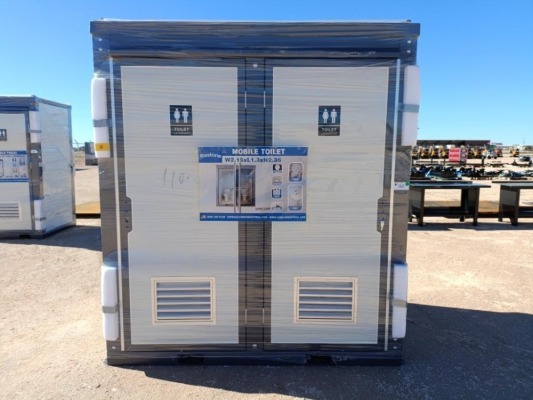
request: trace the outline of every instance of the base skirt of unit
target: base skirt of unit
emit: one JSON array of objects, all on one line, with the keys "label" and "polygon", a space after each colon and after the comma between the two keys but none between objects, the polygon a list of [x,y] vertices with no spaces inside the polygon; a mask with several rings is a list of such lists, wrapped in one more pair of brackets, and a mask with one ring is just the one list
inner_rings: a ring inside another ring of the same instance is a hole
[{"label": "base skirt of unit", "polygon": [[286,351],[280,352],[270,351],[230,352],[224,351],[196,352],[156,351],[108,351],[107,364],[113,366],[146,365],[162,364],[167,365],[336,365],[384,365],[397,366],[403,364],[401,347],[397,349],[389,351],[360,351],[315,352],[311,351],[294,352]]}]

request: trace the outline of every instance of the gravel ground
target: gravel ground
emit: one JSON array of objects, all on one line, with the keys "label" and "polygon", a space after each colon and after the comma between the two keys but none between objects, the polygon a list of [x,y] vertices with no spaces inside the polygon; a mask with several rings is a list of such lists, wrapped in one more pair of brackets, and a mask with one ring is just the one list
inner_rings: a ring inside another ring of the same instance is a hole
[{"label": "gravel ground", "polygon": [[[96,219],[79,219],[77,225],[43,240],[0,240],[0,333],[0,398],[11,399],[347,399],[473,399],[529,399],[533,397],[533,251],[532,238],[533,220],[521,220],[518,227],[492,219],[480,219],[479,226],[443,218],[426,218],[424,228],[410,223],[408,236],[409,292],[408,325],[403,367],[354,367],[174,366],[110,367],[105,364],[105,343],[101,335],[100,304],[100,221]],[[78,203],[97,199],[97,167],[82,167],[76,173],[76,192]],[[497,184],[483,191],[481,197],[497,197]]]}]

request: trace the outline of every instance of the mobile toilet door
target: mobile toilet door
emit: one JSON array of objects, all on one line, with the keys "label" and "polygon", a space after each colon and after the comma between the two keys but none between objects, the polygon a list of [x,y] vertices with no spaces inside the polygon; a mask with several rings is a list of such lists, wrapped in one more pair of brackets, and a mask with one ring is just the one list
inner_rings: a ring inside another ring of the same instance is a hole
[{"label": "mobile toilet door", "polygon": [[244,97],[239,86],[239,62],[172,63],[172,65],[151,65],[135,59],[131,62],[118,61],[114,69],[121,86],[114,106],[118,119],[123,121],[123,130],[125,193],[131,204],[131,230],[127,236],[128,267],[121,283],[124,287],[124,340],[132,346],[161,345],[167,350],[174,345],[195,347],[210,346],[239,346],[239,227],[237,223],[206,223],[199,220],[198,146],[238,146],[239,113]]},{"label": "mobile toilet door", "polygon": [[[387,246],[387,209],[379,208],[387,194],[385,171],[391,168],[387,135],[390,105],[394,98],[394,64],[389,62],[248,60],[238,61],[173,62],[163,65],[120,60],[112,68],[121,82],[113,108],[122,126],[115,129],[123,137],[125,194],[131,204],[131,229],[127,236],[127,269],[123,278],[124,328],[125,339],[132,349],[155,345],[166,348],[258,348],[273,349],[304,346],[378,346],[384,335],[384,329]],[[307,165],[307,220],[303,222],[205,222],[199,220],[198,148],[204,146],[259,146],[306,146],[309,150]]]},{"label": "mobile toilet door", "polygon": [[271,247],[271,277],[270,348],[279,348],[283,345],[322,344],[331,349],[333,345],[377,345],[379,333],[383,339],[384,305],[380,298],[385,284],[387,239],[383,234],[387,228],[378,221],[385,220],[385,211],[379,205],[386,193],[384,168],[390,168],[390,158],[386,159],[388,105],[394,98],[394,90],[388,90],[395,76],[394,64],[387,62],[372,62],[312,60],[283,61],[267,61],[268,69],[272,71],[272,133],[274,146],[307,146],[309,150],[307,165],[307,221],[303,223],[273,223]]}]

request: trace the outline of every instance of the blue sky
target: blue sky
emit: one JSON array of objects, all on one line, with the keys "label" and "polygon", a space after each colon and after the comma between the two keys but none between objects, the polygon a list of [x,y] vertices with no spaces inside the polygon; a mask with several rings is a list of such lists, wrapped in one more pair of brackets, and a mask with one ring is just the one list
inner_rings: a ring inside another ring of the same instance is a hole
[{"label": "blue sky", "polygon": [[488,139],[506,144],[533,144],[533,0],[450,0],[446,1],[416,0],[388,0],[284,1],[276,0],[262,1],[152,0],[148,1],[122,0],[47,0],[0,0],[0,13],[3,17],[0,26],[0,95],[29,94],[73,105],[73,138],[80,142],[92,140],[89,87],[92,76],[92,45],[88,22],[101,18],[137,19],[297,21],[322,20],[410,20],[421,23],[421,35],[418,46],[418,60],[422,73],[422,91],[419,139]]}]

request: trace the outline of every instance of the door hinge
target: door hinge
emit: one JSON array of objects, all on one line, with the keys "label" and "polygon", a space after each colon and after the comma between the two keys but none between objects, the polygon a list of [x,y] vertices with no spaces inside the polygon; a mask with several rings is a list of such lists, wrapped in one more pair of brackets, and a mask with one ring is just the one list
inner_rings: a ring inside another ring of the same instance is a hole
[{"label": "door hinge", "polygon": [[265,310],[263,307],[262,312],[262,324],[265,325]]},{"label": "door hinge", "polygon": [[243,310],[245,311],[244,320],[244,324],[247,325],[247,309]]},{"label": "door hinge", "polygon": [[263,97],[264,103],[263,101],[263,106],[266,110],[266,91],[263,91]]},{"label": "door hinge", "polygon": [[244,94],[244,108],[247,109],[247,91],[245,91]]}]

